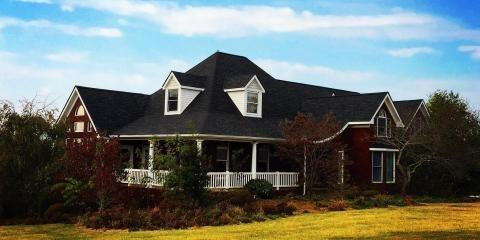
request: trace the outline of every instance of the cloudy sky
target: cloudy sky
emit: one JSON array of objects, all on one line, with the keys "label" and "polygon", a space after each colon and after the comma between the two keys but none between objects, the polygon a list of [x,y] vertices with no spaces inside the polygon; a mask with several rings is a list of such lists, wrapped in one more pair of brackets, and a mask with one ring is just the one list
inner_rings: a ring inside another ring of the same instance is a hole
[{"label": "cloudy sky", "polygon": [[276,77],[281,79],[363,92],[389,91],[394,99],[425,98],[436,89],[447,89],[459,92],[471,102],[474,108],[480,109],[480,1],[451,0],[359,1],[221,1],[193,1],[183,2],[112,0],[0,0],[0,98],[15,101],[24,98],[46,99],[61,108],[74,85],[79,85],[145,93],[149,94],[160,88],[170,70],[185,71],[217,50],[246,56]]}]

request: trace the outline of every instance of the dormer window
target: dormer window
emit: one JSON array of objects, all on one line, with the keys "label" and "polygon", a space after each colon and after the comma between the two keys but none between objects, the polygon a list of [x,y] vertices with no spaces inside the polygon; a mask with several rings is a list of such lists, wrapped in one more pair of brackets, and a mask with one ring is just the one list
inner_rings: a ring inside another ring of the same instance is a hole
[{"label": "dormer window", "polygon": [[379,113],[377,118],[376,131],[376,136],[379,137],[388,137],[390,134],[390,127],[389,120],[385,111],[385,110],[382,109]]},{"label": "dormer window", "polygon": [[81,105],[77,107],[75,111],[75,116],[84,116],[85,114],[85,110],[83,106]]},{"label": "dormer window", "polygon": [[182,114],[187,108],[202,91],[204,91],[204,88],[199,88],[204,85],[203,81],[205,81],[204,77],[188,74],[176,72],[171,72],[161,88],[165,91],[164,94],[165,98],[164,113],[166,115],[175,115]]},{"label": "dormer window", "polygon": [[178,110],[178,100],[179,98],[178,89],[168,89],[167,92],[168,97],[167,106],[167,111],[170,112],[177,112]]},{"label": "dormer window", "polygon": [[253,117],[262,118],[262,96],[265,92],[265,90],[260,82],[256,76],[257,75],[241,75],[230,79],[231,83],[227,81],[225,84],[230,87],[223,90],[228,94],[228,95],[238,109],[241,114],[246,117]]},{"label": "dormer window", "polygon": [[247,109],[247,114],[258,114],[259,93],[260,92],[247,92]]}]

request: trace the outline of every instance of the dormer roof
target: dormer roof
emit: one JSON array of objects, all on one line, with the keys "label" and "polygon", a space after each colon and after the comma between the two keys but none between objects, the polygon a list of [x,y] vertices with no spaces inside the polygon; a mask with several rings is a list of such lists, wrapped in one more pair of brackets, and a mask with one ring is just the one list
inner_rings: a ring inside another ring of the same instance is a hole
[{"label": "dormer roof", "polygon": [[191,74],[183,73],[175,71],[171,71],[167,78],[163,84],[161,89],[165,89],[166,86],[168,82],[172,80],[172,76],[175,76],[174,77],[182,87],[186,87],[202,89],[205,87],[206,76],[200,76]]}]

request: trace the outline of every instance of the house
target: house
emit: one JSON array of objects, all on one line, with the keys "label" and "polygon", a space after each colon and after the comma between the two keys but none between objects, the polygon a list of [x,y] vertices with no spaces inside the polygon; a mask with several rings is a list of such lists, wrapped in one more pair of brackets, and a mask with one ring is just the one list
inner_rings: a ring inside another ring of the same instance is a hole
[{"label": "house", "polygon": [[396,149],[375,145],[372,139],[376,137],[389,137],[392,128],[409,126],[413,119],[424,118],[419,114],[427,114],[423,101],[394,102],[388,92],[369,93],[363,94],[357,92],[297,83],[276,79],[245,57],[220,52],[216,52],[184,73],[172,71],[157,91],[150,95],[75,86],[58,120],[70,123],[69,137],[75,139],[88,135],[95,136],[99,134],[118,137],[121,144],[122,154],[130,166],[128,184],[139,184],[144,176],[154,177],[152,184],[162,185],[151,170],[149,161],[155,153],[154,149],[161,143],[151,139],[165,139],[176,135],[194,137],[200,150],[210,158],[209,166],[210,188],[239,188],[252,178],[268,179],[277,188],[298,186],[299,172],[289,162],[278,159],[274,153],[275,144],[283,140],[279,125],[283,119],[292,119],[299,111],[321,117],[330,112],[334,113],[342,128],[339,135],[348,147],[341,154],[341,159],[347,157],[354,163],[349,167],[353,182],[363,185],[384,188],[395,183],[395,159]]}]

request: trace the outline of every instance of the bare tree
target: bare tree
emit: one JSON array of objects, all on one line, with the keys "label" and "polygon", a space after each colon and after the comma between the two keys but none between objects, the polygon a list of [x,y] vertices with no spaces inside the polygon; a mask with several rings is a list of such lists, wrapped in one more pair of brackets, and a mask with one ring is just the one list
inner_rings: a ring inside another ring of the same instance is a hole
[{"label": "bare tree", "polygon": [[[340,129],[335,117],[331,114],[327,115],[320,121],[309,115],[300,113],[292,120],[285,120],[280,125],[285,141],[279,144],[279,153],[284,157],[294,160],[301,168],[303,172],[303,192],[304,196],[313,186],[321,176],[328,180],[327,184],[333,183],[338,184],[339,175],[338,162],[339,150],[341,150],[342,145],[338,138],[332,137],[337,135]],[[329,141],[321,141],[327,139]]]}]

